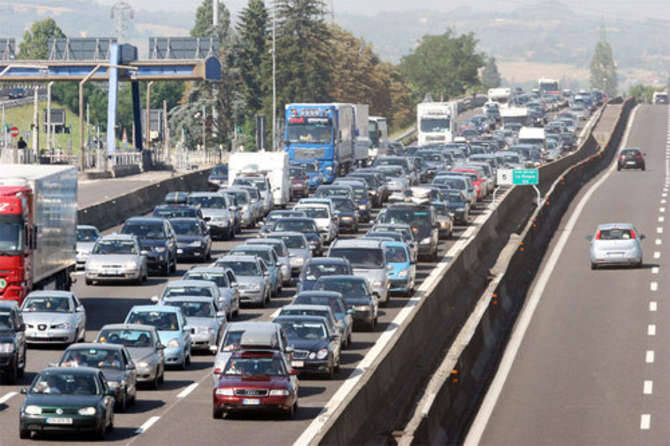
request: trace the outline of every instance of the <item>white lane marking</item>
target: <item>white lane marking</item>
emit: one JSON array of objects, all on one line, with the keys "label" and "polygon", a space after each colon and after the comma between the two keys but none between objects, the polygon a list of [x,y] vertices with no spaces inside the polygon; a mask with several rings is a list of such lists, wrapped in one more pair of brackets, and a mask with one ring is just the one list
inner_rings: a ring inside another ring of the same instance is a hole
[{"label": "white lane marking", "polygon": [[660,239],[656,239],[655,242],[656,245],[660,245],[662,244],[662,240]]},{"label": "white lane marking", "polygon": [[649,304],[649,311],[651,312],[655,312],[657,311],[658,305],[656,301],[651,301]]},{"label": "white lane marking", "polygon": [[281,308],[278,308],[277,310],[272,313],[270,317],[272,321],[273,320],[275,319],[280,315],[281,311]]},{"label": "white lane marking", "polygon": [[651,272],[653,274],[658,274],[660,269],[658,268],[660,267],[652,267]]},{"label": "white lane marking", "polygon": [[159,416],[152,416],[134,432],[138,435],[143,433],[147,431],[151,426],[157,422],[160,418]]},{"label": "white lane marking", "polygon": [[650,283],[650,290],[653,291],[657,291],[658,289],[658,283],[655,281],[654,281]]},{"label": "white lane marking", "polygon": [[645,380],[643,384],[643,394],[648,395],[654,394],[653,393],[653,381],[651,380]]},{"label": "white lane marking", "polygon": [[653,255],[654,259],[659,259],[661,257],[661,253],[657,251],[653,253],[655,254]]},{"label": "white lane marking", "polygon": [[658,218],[658,222],[661,223],[665,222],[664,221],[664,217],[663,216],[659,216]]},{"label": "white lane marking", "polygon": [[642,414],[641,416],[640,425],[640,429],[643,430],[648,430],[650,429],[651,415],[649,414]]},{"label": "white lane marking", "polygon": [[663,227],[657,227],[657,233],[662,234],[663,232]]},{"label": "white lane marking", "polygon": [[191,392],[197,388],[199,384],[198,382],[194,382],[187,387],[183,390],[177,395],[177,398],[184,398],[190,394]]},{"label": "white lane marking", "polygon": [[655,352],[652,350],[647,350],[645,356],[645,362],[649,364],[653,364],[655,360]]},{"label": "white lane marking", "polygon": [[[598,188],[616,171],[616,157],[611,165],[599,179],[589,187],[575,208],[544,267],[537,277],[537,282],[520,313],[501,360],[499,366],[466,437],[465,446],[473,446],[479,444],[511,369],[534,313],[543,295],[548,282],[552,276],[557,263],[567,243],[573,236],[576,224],[587,203]],[[630,116],[620,147],[625,147],[628,142],[631,129],[639,108],[636,106]]]},{"label": "white lane marking", "polygon": [[665,191],[663,194],[662,192],[662,197],[664,197],[664,198],[668,196],[668,195]]},{"label": "white lane marking", "polygon": [[664,207],[660,207],[659,210],[660,213],[665,213],[666,208]]},{"label": "white lane marking", "polygon": [[8,392],[8,393],[1,397],[0,398],[0,404],[4,404],[12,398],[18,394],[18,392]]},{"label": "white lane marking", "polygon": [[656,334],[656,325],[654,324],[649,324],[648,326],[647,335],[650,336],[655,336]]}]

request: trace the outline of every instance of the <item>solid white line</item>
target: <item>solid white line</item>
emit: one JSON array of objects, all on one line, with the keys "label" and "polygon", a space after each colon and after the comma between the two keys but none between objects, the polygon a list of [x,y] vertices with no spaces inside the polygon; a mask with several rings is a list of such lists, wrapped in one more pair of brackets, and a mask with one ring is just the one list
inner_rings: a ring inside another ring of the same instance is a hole
[{"label": "solid white line", "polygon": [[647,350],[645,356],[645,362],[649,364],[650,364],[654,363],[655,359],[655,352],[652,350]]},{"label": "solid white line", "polygon": [[648,326],[647,335],[650,336],[655,336],[656,334],[656,325],[654,324],[649,324]]},{"label": "solid white line", "polygon": [[649,430],[650,428],[651,415],[649,414],[642,414],[641,416],[640,425],[640,429],[643,430]]},{"label": "solid white line", "polygon": [[648,395],[654,394],[653,393],[653,381],[649,380],[645,380],[643,384],[643,394]]},{"label": "solid white line", "polygon": [[8,393],[1,397],[0,398],[0,404],[4,404],[5,403],[18,394],[18,392],[8,392]]},{"label": "solid white line", "polygon": [[659,259],[661,257],[661,253],[657,251],[653,253],[655,254],[653,255],[654,259]]},{"label": "solid white line", "polygon": [[651,272],[653,274],[658,274],[660,269],[658,268],[660,267],[652,267]]},{"label": "solid white line", "polygon": [[650,283],[650,290],[653,291],[657,291],[658,289],[658,283],[654,281]]},{"label": "solid white line", "polygon": [[651,301],[649,304],[649,311],[651,312],[655,312],[657,311],[658,305],[656,301]]},{"label": "solid white line", "polygon": [[197,388],[199,383],[195,382],[194,382],[187,387],[177,395],[177,398],[184,398],[190,394],[191,392]]},{"label": "solid white line", "polygon": [[151,426],[157,422],[160,418],[159,416],[152,416],[134,432],[138,435],[143,433],[147,431]]},{"label": "solid white line", "polygon": [[[486,394],[474,421],[466,437],[465,445],[478,445],[504,386],[533,315],[541,299],[548,282],[563,251],[568,240],[572,239],[576,224],[587,203],[598,188],[616,171],[616,157],[602,177],[592,184],[581,199],[574,210],[541,272],[533,289],[518,317],[494,378]],[[621,147],[625,147],[629,139],[630,132],[637,113],[638,106],[633,111],[628,122]]]}]

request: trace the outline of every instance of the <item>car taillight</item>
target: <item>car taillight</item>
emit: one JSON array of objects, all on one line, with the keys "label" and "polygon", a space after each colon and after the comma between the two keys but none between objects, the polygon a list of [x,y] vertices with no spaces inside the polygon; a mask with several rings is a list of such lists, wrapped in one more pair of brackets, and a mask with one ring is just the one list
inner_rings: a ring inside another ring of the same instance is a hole
[{"label": "car taillight", "polygon": [[638,159],[642,159],[643,157],[643,155],[639,154],[635,157]]},{"label": "car taillight", "polygon": [[215,368],[213,373],[218,375],[222,373],[222,369],[220,368]]},{"label": "car taillight", "polygon": [[634,230],[632,230],[631,229],[630,234],[631,239],[635,239],[636,238],[636,234]]},{"label": "car taillight", "polygon": [[622,159],[624,159],[624,157],[625,156],[621,155],[617,158]]},{"label": "car taillight", "polygon": [[598,231],[596,234],[595,238],[596,240],[600,240],[601,236],[601,231]]}]

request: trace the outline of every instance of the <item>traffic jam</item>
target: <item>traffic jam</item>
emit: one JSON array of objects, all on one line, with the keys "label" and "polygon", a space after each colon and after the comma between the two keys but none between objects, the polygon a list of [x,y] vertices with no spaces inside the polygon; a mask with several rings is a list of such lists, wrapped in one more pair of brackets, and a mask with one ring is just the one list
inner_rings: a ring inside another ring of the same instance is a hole
[{"label": "traffic jam", "polygon": [[[525,99],[525,110],[535,110],[533,118],[504,120],[507,109],[495,94],[469,121],[456,125],[457,109],[449,103],[420,104],[417,110],[418,147],[389,142],[384,118],[367,117],[367,106],[344,104],[288,104],[284,151],[232,153],[227,162],[212,169],[207,190],[171,192],[149,214],[130,217],[120,227],[103,231],[93,226],[76,225],[76,169],[65,166],[23,166],[11,175],[23,180],[0,185],[0,289],[0,369],[6,386],[15,385],[27,376],[18,418],[20,439],[56,433],[91,435],[102,440],[114,427],[114,413],[123,413],[155,389],[162,389],[180,371],[193,367],[193,360],[209,356],[207,385],[211,387],[211,418],[220,419],[260,412],[279,418],[295,417],[302,397],[301,383],[342,379],[343,358],[365,333],[383,333],[390,321],[383,316],[397,303],[407,302],[447,249],[488,205],[496,186],[497,168],[537,167],[575,148],[574,134],[584,119],[570,111],[558,112],[557,100],[539,92],[509,92],[518,101]],[[87,291],[117,286],[122,294],[157,280],[162,291],[116,320],[91,312],[71,288],[73,279]],[[27,372],[33,350],[56,349],[61,358],[44,369]],[[90,319],[94,316],[105,321],[91,334]],[[349,157],[342,146],[349,139]]]}]

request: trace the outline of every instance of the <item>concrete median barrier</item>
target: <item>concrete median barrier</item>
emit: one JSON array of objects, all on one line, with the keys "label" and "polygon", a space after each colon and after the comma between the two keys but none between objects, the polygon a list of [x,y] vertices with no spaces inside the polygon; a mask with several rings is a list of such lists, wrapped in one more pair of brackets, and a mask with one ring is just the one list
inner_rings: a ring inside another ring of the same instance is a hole
[{"label": "concrete median barrier", "polygon": [[[534,203],[535,193],[530,187],[515,187],[507,192],[496,208],[455,258],[443,260],[450,262],[441,278],[425,291],[403,326],[396,331],[384,349],[364,372],[363,376],[346,398],[328,418],[321,430],[314,437],[311,444],[344,444],[387,441],[404,436],[403,428],[409,419],[426,383],[446,353],[492,280],[490,269],[496,262],[498,256],[514,233],[520,233],[536,207]],[[578,150],[567,156],[540,168],[541,190],[544,195],[569,166],[576,164],[597,152],[599,146],[590,133]],[[486,315],[487,329],[473,337],[473,348],[493,354],[497,347],[498,320]],[[490,375],[489,362],[471,361],[471,356],[463,355],[456,370],[466,370],[483,380]],[[469,393],[450,393],[449,408],[458,414],[467,413],[471,405]],[[480,381],[467,376],[457,378],[465,386],[477,385]],[[450,439],[459,422],[454,422],[448,430]],[[495,310],[504,311],[509,304],[505,301]],[[429,419],[420,426],[428,425]]]},{"label": "concrete median barrier", "polygon": [[551,166],[551,171],[556,177],[547,192],[545,204],[534,211],[517,240],[510,242],[516,245],[513,250],[505,250],[494,270],[499,273],[480,297],[483,310],[480,318],[453,363],[453,375],[439,381],[439,385],[430,389],[432,396],[428,399],[422,398],[421,402],[431,401],[416,410],[399,437],[399,444],[461,444],[495,373],[509,336],[532,283],[554,234],[570,204],[581,188],[609,165],[616,154],[631,111],[635,104],[634,100],[628,100],[620,107],[609,138],[602,149],[591,136],[584,146],[562,170],[557,166]]},{"label": "concrete median barrier", "polygon": [[129,217],[149,213],[153,207],[161,202],[167,193],[175,191],[187,190],[207,190],[207,179],[212,168],[207,168],[175,176],[150,185],[137,188],[115,198],[91,205],[78,211],[78,224],[92,225],[104,230],[123,223]]}]

